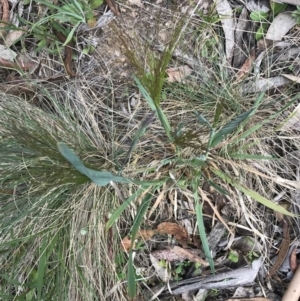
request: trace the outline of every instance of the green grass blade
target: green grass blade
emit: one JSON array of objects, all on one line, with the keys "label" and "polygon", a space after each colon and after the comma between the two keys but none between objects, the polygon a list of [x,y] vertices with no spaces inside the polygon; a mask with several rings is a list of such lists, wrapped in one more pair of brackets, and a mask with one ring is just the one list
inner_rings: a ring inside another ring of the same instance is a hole
[{"label": "green grass blade", "polygon": [[206,125],[211,129],[213,128],[209,122],[208,122],[206,118],[196,111],[194,111],[194,113],[196,117],[199,122]]},{"label": "green grass blade", "polygon": [[107,185],[110,181],[112,181],[120,183],[131,183],[131,181],[123,177],[117,176],[112,175],[110,172],[93,170],[86,167],[75,153],[64,143],[59,142],[57,145],[60,152],[64,157],[66,159],[73,165],[73,167],[86,176],[99,186],[103,186]]},{"label": "green grass blade", "polygon": [[128,272],[127,276],[128,280],[128,293],[131,298],[135,298],[136,294],[136,280],[135,271],[133,263],[133,253],[134,252],[130,251],[128,265]]},{"label": "green grass blade", "polygon": [[153,119],[153,114],[149,114],[143,121],[140,128],[135,135],[133,139],[130,147],[128,151],[126,157],[124,165],[125,164],[127,163],[130,156],[133,150],[140,138],[144,135],[146,131],[148,126],[152,123]]},{"label": "green grass blade", "polygon": [[136,83],[139,89],[143,96],[146,100],[148,104],[153,111],[156,111],[156,107],[152,98],[146,90],[138,78],[135,75],[133,76]]},{"label": "green grass blade", "polygon": [[242,140],[246,139],[247,137],[256,131],[264,125],[268,123],[270,121],[278,116],[289,107],[299,98],[299,94],[296,95],[296,96],[281,109],[270,117],[262,122],[252,127],[241,135],[236,138],[232,145],[236,144]]},{"label": "green grass blade", "polygon": [[209,184],[210,185],[217,191],[221,194],[224,195],[229,195],[228,191],[224,189],[220,186],[210,180],[207,179],[207,181]]},{"label": "green grass blade", "polygon": [[48,241],[47,240],[47,236],[44,236],[42,243],[42,245],[40,251],[40,255],[38,267],[37,287],[37,299],[40,300],[41,300],[42,289],[44,284],[44,279],[47,262],[47,252],[46,254],[47,249],[47,245]]},{"label": "green grass blade", "polygon": [[223,102],[221,101],[217,103],[217,105],[214,117],[213,127],[215,128],[217,125],[219,121],[219,119],[223,110]]},{"label": "green grass blade", "polygon": [[128,292],[130,297],[133,298],[136,296],[136,290],[135,271],[133,265],[132,250],[137,233],[142,222],[145,214],[148,209],[150,202],[152,198],[152,193],[150,192],[148,193],[147,193],[142,202],[139,208],[135,218],[131,233],[131,247],[129,260],[128,275]]},{"label": "green grass blade", "polygon": [[248,111],[241,114],[231,121],[229,122],[220,130],[213,136],[211,143],[209,146],[212,147],[216,146],[218,144],[227,136],[239,127],[243,121],[244,122],[253,112],[254,110],[254,108],[253,108]]},{"label": "green grass blade", "polygon": [[37,290],[38,300],[41,300],[41,296],[43,287],[45,283],[45,275],[47,272],[47,266],[48,260],[55,246],[58,236],[59,235],[56,235],[51,239],[49,244],[49,236],[47,235],[43,237],[42,244],[40,251],[40,255],[41,254],[39,259],[37,277]]},{"label": "green grass blade", "polygon": [[156,111],[159,119],[166,133],[166,134],[170,140],[170,141],[174,141],[173,140],[171,133],[171,127],[169,122],[166,116],[162,110],[159,106],[156,106]]},{"label": "green grass blade", "polygon": [[214,261],[213,261],[208,243],[207,237],[205,232],[204,221],[203,223],[202,205],[201,206],[198,200],[196,203],[196,213],[198,228],[202,244],[203,249],[207,260],[210,266],[212,273],[215,273]]},{"label": "green grass blade", "polygon": [[75,31],[77,28],[83,21],[80,21],[75,24],[70,32],[67,37],[66,40],[62,46],[64,47],[65,46],[71,41],[74,35]]},{"label": "green grass blade", "polygon": [[209,169],[216,175],[222,179],[223,180],[232,185],[242,192],[263,205],[273,210],[286,215],[291,216],[297,216],[294,214],[289,212],[281,206],[278,205],[267,199],[256,192],[250,189],[245,187],[238,183],[222,172],[213,168]]},{"label": "green grass blade", "polygon": [[259,107],[263,100],[265,95],[265,92],[262,92],[258,97],[254,104],[253,108],[257,109]]},{"label": "green grass blade", "polygon": [[7,281],[7,283],[13,284],[17,286],[19,286],[23,284],[17,280],[13,279],[8,276],[4,274],[0,274],[0,278],[1,278]]},{"label": "green grass blade", "polygon": [[117,210],[114,211],[114,212],[109,219],[106,225],[106,230],[108,230],[118,219],[124,210],[129,206],[132,201],[142,193],[145,189],[146,188],[141,187],[125,201],[119,206]]},{"label": "green grass blade", "polygon": [[233,154],[230,154],[230,158],[235,159],[247,160],[247,159],[264,160],[278,160],[280,159],[275,157],[269,156],[265,156],[252,154],[248,154],[237,153]]},{"label": "green grass blade", "polygon": [[171,127],[168,120],[166,116],[159,106],[160,105],[155,105],[154,101],[147,91],[146,90],[140,81],[135,75],[134,78],[134,79],[139,89],[143,96],[146,100],[151,109],[156,113],[164,129],[169,139],[172,141],[171,128]]},{"label": "green grass blade", "polygon": [[202,176],[200,171],[198,174],[194,175],[194,178],[191,184],[192,186],[194,198],[196,205],[196,213],[198,228],[202,244],[203,249],[207,260],[209,263],[212,273],[216,272],[215,271],[214,264],[213,258],[212,260],[211,254],[206,235],[205,230],[203,219],[202,208],[201,204],[200,206],[198,191],[199,183],[201,176]]}]

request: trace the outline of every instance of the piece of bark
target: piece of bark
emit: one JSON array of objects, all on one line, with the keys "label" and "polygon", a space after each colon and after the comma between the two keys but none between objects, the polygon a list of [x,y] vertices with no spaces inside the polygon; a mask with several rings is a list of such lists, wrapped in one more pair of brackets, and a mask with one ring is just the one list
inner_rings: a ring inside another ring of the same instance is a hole
[{"label": "piece of bark", "polygon": [[282,243],[280,247],[280,251],[279,252],[276,260],[269,273],[269,277],[270,277],[275,274],[284,261],[286,256],[288,253],[290,242],[289,228],[288,223],[286,220],[283,220],[284,224],[283,225],[283,238]]},{"label": "piece of bark", "polygon": [[299,266],[296,271],[291,282],[290,283],[282,299],[282,301],[298,301],[298,300],[300,296],[300,284],[299,286],[300,280],[300,266]]}]

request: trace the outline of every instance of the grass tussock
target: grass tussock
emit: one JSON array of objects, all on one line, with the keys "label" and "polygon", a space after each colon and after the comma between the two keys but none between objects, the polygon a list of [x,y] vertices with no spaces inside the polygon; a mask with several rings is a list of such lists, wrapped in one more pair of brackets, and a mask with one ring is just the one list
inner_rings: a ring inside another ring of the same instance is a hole
[{"label": "grass tussock", "polygon": [[[39,107],[18,97],[0,94],[0,264],[3,268],[0,277],[0,299],[8,300],[128,300],[128,294],[134,297],[138,270],[131,252],[128,258],[120,246],[121,237],[131,231],[132,241],[140,225],[177,217],[177,208],[171,205],[167,196],[174,191],[186,196],[194,205],[192,212],[199,227],[199,233],[207,258],[210,251],[207,244],[201,205],[218,195],[223,195],[235,221],[245,219],[249,230],[267,246],[264,230],[265,224],[264,215],[272,210],[288,213],[269,198],[285,189],[298,189],[298,185],[289,174],[289,167],[281,161],[283,146],[273,148],[284,138],[278,138],[276,127],[286,119],[286,112],[292,111],[299,96],[293,88],[273,94],[248,93],[232,81],[231,71],[224,64],[224,52],[221,48],[214,52],[205,68],[204,60],[200,59],[198,68],[181,83],[171,83],[166,80],[166,68],[174,63],[173,56],[175,48],[186,48],[179,38],[188,30],[184,22],[178,23],[166,48],[160,52],[148,48],[146,66],[133,46],[126,43],[126,37],[122,34],[117,35],[125,46],[126,55],[136,71],[136,80],[127,84],[140,95],[136,104],[118,102],[112,93],[103,94],[84,79],[64,86],[39,87]],[[79,172],[75,165],[70,164],[58,149],[58,142],[65,142],[90,171],[109,172],[114,176],[122,177],[129,182],[112,181],[104,186],[94,184],[93,176]],[[142,291],[147,275],[139,274],[138,292]],[[208,54],[213,41],[197,40],[193,43],[204,43]],[[217,38],[218,27],[207,26],[203,26]],[[144,49],[141,40],[131,41],[137,49]],[[157,204],[158,195],[166,195]],[[166,207],[170,216],[165,217]],[[299,146],[295,140],[293,147]]]}]

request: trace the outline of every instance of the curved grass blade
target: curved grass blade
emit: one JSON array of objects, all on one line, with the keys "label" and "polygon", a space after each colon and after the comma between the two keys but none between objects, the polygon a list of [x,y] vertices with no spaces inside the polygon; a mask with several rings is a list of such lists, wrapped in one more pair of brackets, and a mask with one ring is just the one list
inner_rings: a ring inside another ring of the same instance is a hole
[{"label": "curved grass blade", "polygon": [[220,186],[210,180],[206,179],[209,184],[210,185],[217,191],[221,194],[224,195],[229,195],[228,191],[224,189]]},{"label": "curved grass blade", "polygon": [[196,117],[199,122],[206,125],[211,129],[213,129],[213,128],[209,122],[208,122],[206,118],[196,111],[194,111],[194,113]]},{"label": "curved grass blade", "polygon": [[263,205],[273,210],[286,215],[295,217],[296,215],[292,213],[289,212],[281,206],[278,205],[267,199],[256,192],[252,190],[241,185],[219,170],[213,168],[209,169],[216,175],[222,179],[223,180],[232,185],[242,192]]},{"label": "curved grass blade", "polygon": [[127,163],[131,153],[139,140],[145,133],[147,129],[148,126],[152,123],[153,119],[153,113],[148,115],[143,121],[140,128],[135,135],[133,139],[130,147],[127,153],[124,165]]},{"label": "curved grass blade", "polygon": [[106,225],[106,230],[108,230],[118,219],[124,210],[129,206],[131,202],[141,194],[145,189],[146,188],[141,187],[133,194],[119,206],[117,210],[114,211],[114,212],[109,219]]},{"label": "curved grass blade", "polygon": [[65,158],[67,160],[73,165],[73,167],[86,176],[99,186],[103,186],[107,185],[110,181],[114,181],[120,183],[131,183],[131,181],[123,177],[117,176],[115,176],[109,172],[105,171],[98,171],[87,168],[79,158],[65,143],[59,142],[57,145],[60,152]]},{"label": "curved grass blade", "polygon": [[206,258],[210,266],[210,268],[213,274],[215,273],[214,262],[211,256],[210,248],[209,247],[207,237],[205,232],[205,228],[203,220],[202,207],[202,205],[200,205],[199,201],[200,200],[196,201],[196,209],[195,207],[197,220],[198,226],[198,228],[202,244],[203,249],[206,256]]},{"label": "curved grass blade", "polygon": [[39,259],[37,277],[37,292],[38,300],[42,300],[41,295],[42,297],[42,291],[44,284],[47,265],[48,260],[55,246],[56,240],[57,242],[58,235],[55,235],[51,240],[49,244],[49,240],[48,242],[49,236],[47,235],[43,237],[42,244],[40,251],[40,255],[41,254]]},{"label": "curved grass blade", "polygon": [[217,105],[214,118],[213,127],[215,128],[217,125],[219,121],[219,119],[223,110],[223,101],[221,101],[217,103]]},{"label": "curved grass blade", "polygon": [[153,99],[152,98],[146,90],[138,78],[134,75],[134,79],[139,89],[143,96],[146,100],[151,109],[156,112],[157,115],[167,135],[170,140],[172,140],[171,129],[171,127],[166,116],[159,106],[155,104]]},{"label": "curved grass blade", "polygon": [[135,81],[139,89],[143,96],[146,100],[148,103],[148,104],[153,111],[156,111],[156,107],[152,98],[146,90],[138,78],[134,75],[133,78],[134,76],[134,81]]},{"label": "curved grass blade", "polygon": [[278,160],[281,158],[278,158],[270,156],[265,156],[252,154],[248,154],[236,153],[234,154],[230,154],[230,158],[235,159],[247,160],[247,159],[264,160]]},{"label": "curved grass blade", "polygon": [[241,114],[231,121],[226,124],[223,128],[216,133],[215,134],[212,139],[210,144],[209,147],[213,147],[220,143],[223,139],[239,127],[241,124],[243,122],[252,114],[255,109],[256,108],[253,108],[249,110],[248,111]]},{"label": "curved grass blade", "polygon": [[278,116],[289,107],[297,100],[299,99],[299,94],[298,94],[289,102],[281,109],[270,117],[266,119],[262,122],[252,127],[248,130],[242,134],[238,136],[235,140],[232,145],[236,144],[242,140],[246,139],[247,137],[256,131],[271,120],[277,117]]},{"label": "curved grass blade", "polygon": [[210,250],[208,242],[205,231],[204,223],[203,221],[202,206],[200,205],[198,192],[199,182],[200,179],[202,175],[200,171],[194,178],[191,184],[192,186],[194,198],[196,205],[196,213],[198,228],[202,244],[203,249],[207,260],[209,262],[210,268],[213,274],[215,272],[214,263],[213,259],[212,259]]},{"label": "curved grass blade", "polygon": [[[143,220],[143,218],[150,204],[150,202],[152,198],[152,193],[150,192],[148,193],[147,193],[142,202],[139,208],[135,218],[131,233],[131,248],[129,256],[128,277],[128,291],[129,295],[132,299],[135,298],[136,294],[136,285],[135,272],[133,264],[133,259],[132,248],[133,248],[136,235]],[[154,187],[151,191],[155,190]]]}]

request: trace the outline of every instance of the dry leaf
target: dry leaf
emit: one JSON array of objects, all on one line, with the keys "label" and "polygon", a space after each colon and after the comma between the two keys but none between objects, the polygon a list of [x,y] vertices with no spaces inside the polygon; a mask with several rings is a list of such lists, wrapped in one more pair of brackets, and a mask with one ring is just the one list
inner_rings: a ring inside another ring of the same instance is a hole
[{"label": "dry leaf", "polygon": [[158,259],[156,258],[151,254],[150,255],[150,259],[151,263],[154,268],[157,275],[163,282],[168,282],[171,278],[171,274],[168,270],[168,269],[164,267],[160,264]]},{"label": "dry leaf", "polygon": [[291,13],[280,13],[280,14],[276,16],[268,29],[265,39],[270,40],[277,41],[281,41],[283,38],[297,23],[296,18],[292,17]]},{"label": "dry leaf", "polygon": [[158,225],[157,230],[160,234],[167,234],[174,235],[175,239],[180,243],[182,244],[186,244],[188,241],[189,236],[188,235],[187,230],[181,226],[175,223],[165,222]]},{"label": "dry leaf", "polygon": [[185,65],[175,68],[170,68],[166,70],[166,71],[168,75],[168,81],[171,82],[181,82],[184,78],[192,73],[192,69],[187,65]]},{"label": "dry leaf", "polygon": [[214,3],[216,3],[216,9],[220,18],[221,18],[221,22],[225,37],[226,58],[228,62],[231,62],[232,57],[235,43],[235,39],[234,32],[235,26],[234,22],[233,11],[228,1],[226,0],[218,0]]},{"label": "dry leaf", "polygon": [[23,27],[22,27],[18,30],[11,30],[7,35],[5,38],[5,44],[8,48],[9,47],[12,45],[20,38],[26,33],[27,29],[27,27],[25,26]]},{"label": "dry leaf", "polygon": [[16,57],[17,57],[17,53],[16,53],[10,49],[3,45],[0,45],[0,59],[2,60],[9,61],[13,62]]},{"label": "dry leaf", "polygon": [[280,131],[289,131],[292,129],[298,129],[300,125],[300,104],[299,104],[290,115],[280,126]]},{"label": "dry leaf", "polygon": [[300,77],[299,76],[295,76],[291,74],[280,74],[283,76],[291,80],[292,81],[297,82],[295,83],[300,83]]},{"label": "dry leaf", "polygon": [[156,235],[156,231],[154,230],[140,230],[137,234],[136,238],[140,238],[141,237],[145,240],[149,240],[155,233]]},{"label": "dry leaf", "polygon": [[292,272],[295,272],[298,266],[297,259],[297,254],[296,247],[295,247],[292,252],[290,258],[290,268]]},{"label": "dry leaf", "polygon": [[198,263],[202,265],[203,266],[208,266],[209,264],[204,260],[196,254],[190,249],[184,249],[180,247],[176,246],[173,249],[176,254],[184,258],[189,260],[189,261]]},{"label": "dry leaf", "polygon": [[245,61],[244,63],[236,75],[236,82],[238,82],[245,78],[248,75],[252,68],[253,63],[255,59],[255,49],[252,49],[250,55]]},{"label": "dry leaf", "polygon": [[130,250],[131,245],[131,241],[127,236],[123,238],[121,242],[121,246],[123,250],[124,251],[126,252]]},{"label": "dry leaf", "polygon": [[160,260],[173,261],[181,261],[187,259],[192,262],[196,262],[201,264],[203,266],[208,266],[208,263],[196,254],[202,253],[201,252],[201,250],[195,249],[184,249],[180,247],[176,246],[174,246],[174,247],[162,250],[155,251],[151,253],[153,257]]},{"label": "dry leaf", "polygon": [[169,248],[167,249],[159,250],[151,252],[151,255],[155,258],[159,260],[174,261],[178,261],[186,259],[184,258],[173,251],[173,248]]}]

